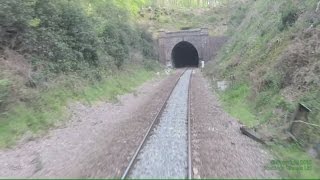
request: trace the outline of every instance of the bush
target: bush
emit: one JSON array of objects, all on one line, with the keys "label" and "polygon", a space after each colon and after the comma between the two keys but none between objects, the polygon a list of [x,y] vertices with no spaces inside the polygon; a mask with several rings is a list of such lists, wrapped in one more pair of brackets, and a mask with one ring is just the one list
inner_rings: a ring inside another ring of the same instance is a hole
[{"label": "bush", "polygon": [[211,16],[208,18],[209,23],[210,22],[213,23],[217,21],[217,19],[215,15]]},{"label": "bush", "polygon": [[[27,131],[36,132],[46,130],[58,120],[63,119],[63,110],[69,99],[97,99],[101,97],[111,99],[131,89],[149,78],[153,73],[145,69],[152,69],[156,68],[151,60],[143,63],[143,59],[154,59],[153,39],[151,35],[131,21],[138,9],[146,1],[142,0],[129,1],[125,0],[37,0],[0,0],[0,109],[0,147],[8,146]],[[128,67],[130,55],[134,53],[145,55],[133,67],[130,63],[130,70],[123,71],[117,71],[116,68]],[[10,61],[11,57],[2,54],[7,48],[25,56],[17,61]],[[101,86],[91,93],[85,89],[97,85]],[[5,59],[3,68],[2,58]],[[3,69],[7,73],[2,73]],[[6,76],[10,81],[6,80]]]},{"label": "bush", "polygon": [[[130,13],[126,13],[132,2],[135,6],[137,2],[117,1],[107,1],[71,0],[67,1],[59,0],[54,1],[48,0],[27,0],[22,2],[18,0],[0,1],[0,7],[1,27],[13,27],[17,29],[22,29],[18,35],[22,37],[14,48],[23,50],[32,56],[34,67],[39,75],[40,71],[48,76],[48,73],[59,74],[63,73],[65,74],[77,72],[81,75],[87,69],[91,68],[95,69],[104,64],[107,56],[108,61],[120,69],[128,58],[130,49],[136,49],[141,51],[148,58],[154,58],[153,40],[150,35],[143,29],[137,27],[130,22]],[[11,40],[4,41],[5,38],[1,38],[1,44],[7,44]],[[37,66],[41,63],[41,67]]]},{"label": "bush", "polygon": [[3,111],[4,106],[5,108],[6,101],[8,97],[9,93],[9,86],[10,82],[6,79],[1,79],[0,82],[0,112]]},{"label": "bush", "polygon": [[269,90],[276,93],[277,91],[278,93],[281,88],[281,82],[282,78],[281,74],[280,74],[276,72],[271,72],[267,73],[264,77],[263,76],[262,83],[263,81],[261,89],[264,90]]},{"label": "bush", "polygon": [[229,24],[234,28],[238,27],[242,22],[245,17],[246,17],[247,11],[248,9],[245,7],[238,7],[233,13],[229,21]]},{"label": "bush", "polygon": [[161,64],[155,63],[152,61],[154,60],[146,59],[143,61],[144,67],[145,69],[151,71],[155,71],[159,69],[160,65]]},{"label": "bush", "polygon": [[297,13],[299,12],[297,7],[292,5],[284,4],[283,7],[283,9],[281,13],[281,23],[279,27],[279,30],[282,31],[288,28],[289,27],[293,26],[298,18],[299,14]]}]

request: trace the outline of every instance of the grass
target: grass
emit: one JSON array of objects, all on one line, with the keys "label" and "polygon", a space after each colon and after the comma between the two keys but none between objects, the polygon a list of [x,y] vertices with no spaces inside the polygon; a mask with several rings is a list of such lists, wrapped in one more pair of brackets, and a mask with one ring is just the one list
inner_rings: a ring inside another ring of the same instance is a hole
[{"label": "grass", "polygon": [[[156,32],[160,29],[164,29],[170,31],[175,31],[179,30],[196,28],[205,27],[209,28],[209,35],[216,35],[221,36],[226,31],[226,27],[224,24],[225,19],[229,16],[231,9],[223,3],[221,6],[208,8],[202,8],[198,7],[190,8],[180,8],[182,7],[177,8],[172,6],[164,7],[166,11],[175,10],[170,14],[162,13],[157,15],[155,19],[153,19],[156,13],[152,12],[145,12],[144,17],[140,17],[139,20],[144,23],[148,24],[152,26],[151,30]],[[151,16],[152,20],[149,19]]]},{"label": "grass", "polygon": [[[300,170],[296,170],[285,168],[280,172],[282,176],[283,177],[287,177],[291,179],[316,179],[320,177],[320,163],[319,159],[310,158],[310,156],[301,149],[298,145],[294,144],[286,145],[286,146],[278,144],[279,145],[273,145],[271,148],[272,151],[277,160],[283,161],[294,160],[303,160],[301,161],[308,160],[311,164],[311,168],[309,169]],[[297,166],[300,167],[302,166]]]},{"label": "grass", "polygon": [[8,94],[10,81],[6,79],[0,79],[0,109],[3,103],[4,103],[6,99]]},{"label": "grass", "polygon": [[238,84],[227,90],[223,93],[219,93],[225,110],[229,113],[234,117],[240,120],[240,122],[247,126],[251,127],[257,124],[257,120],[255,116],[255,115],[252,114],[250,110],[250,106],[246,103],[247,99],[247,97],[249,94],[249,89],[248,85],[244,84]]},{"label": "grass", "polygon": [[75,101],[81,101],[87,103],[91,103],[97,101],[105,101],[116,100],[118,95],[121,95],[125,93],[130,92],[139,85],[152,77],[154,71],[150,71],[143,68],[133,68],[134,70],[123,72],[119,72],[101,81],[101,82],[92,84],[88,83],[79,87],[75,87],[71,88],[70,82],[61,83],[53,88],[40,93],[36,100],[26,103],[20,103],[12,110],[0,116],[0,148],[10,147],[16,143],[25,133],[30,132],[33,134],[40,134],[44,133],[58,122],[65,120],[68,116],[66,109],[67,103]]},{"label": "grass", "polygon": [[[219,93],[220,99],[222,102],[224,109],[232,116],[238,119],[242,123],[247,126],[252,127],[259,124],[263,121],[273,116],[272,110],[274,109],[274,104],[285,106],[286,105],[278,94],[274,95],[266,96],[264,97],[269,100],[268,106],[262,106],[265,108],[264,111],[260,117],[256,115],[256,110],[254,104],[257,102],[249,102],[248,98],[249,94],[249,86],[245,83],[240,83],[231,87],[225,91]],[[311,170],[294,170],[287,168],[280,169],[278,168],[274,169],[279,171],[281,177],[292,178],[320,178],[320,160],[312,158],[301,148],[297,144],[284,143],[279,144],[275,144],[271,145],[270,149],[274,156],[274,160],[278,160],[282,162],[294,160],[308,160],[311,164]]]},{"label": "grass", "polygon": [[130,74],[124,73],[120,74],[115,77],[112,77],[107,79],[103,82],[101,84],[97,84],[88,88],[84,90],[84,96],[87,102],[90,102],[98,100],[115,100],[119,94],[120,95],[121,95],[125,93],[130,92],[136,87],[145,81],[152,77],[152,71],[148,71],[141,69],[140,70],[135,72],[134,74]]}]

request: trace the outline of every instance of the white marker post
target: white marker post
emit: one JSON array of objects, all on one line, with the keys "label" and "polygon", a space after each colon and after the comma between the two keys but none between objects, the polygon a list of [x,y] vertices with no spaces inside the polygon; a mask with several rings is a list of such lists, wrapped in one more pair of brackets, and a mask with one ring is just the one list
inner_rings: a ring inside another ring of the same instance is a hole
[{"label": "white marker post", "polygon": [[201,72],[204,67],[204,61],[202,59],[201,64]]}]

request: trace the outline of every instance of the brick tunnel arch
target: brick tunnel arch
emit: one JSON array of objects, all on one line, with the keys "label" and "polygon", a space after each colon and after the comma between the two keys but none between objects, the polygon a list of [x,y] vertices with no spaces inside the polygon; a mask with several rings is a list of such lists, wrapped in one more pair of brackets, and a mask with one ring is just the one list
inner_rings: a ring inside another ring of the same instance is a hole
[{"label": "brick tunnel arch", "polygon": [[172,63],[175,68],[188,67],[198,67],[199,63],[199,55],[198,51],[194,45],[189,42],[185,41],[182,41],[178,43],[173,47],[171,54]]}]

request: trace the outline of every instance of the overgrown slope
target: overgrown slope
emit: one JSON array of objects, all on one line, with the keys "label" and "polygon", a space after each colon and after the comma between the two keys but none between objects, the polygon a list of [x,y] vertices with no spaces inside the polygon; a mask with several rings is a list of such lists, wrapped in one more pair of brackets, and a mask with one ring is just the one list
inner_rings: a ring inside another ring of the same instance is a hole
[{"label": "overgrown slope", "polygon": [[231,2],[227,0],[159,0],[157,1],[152,1],[151,5],[147,7],[142,8],[139,12],[139,22],[143,24],[147,24],[152,32],[156,35],[159,30],[173,31],[182,30],[205,27],[209,29],[210,35],[215,36],[222,36],[227,30],[227,21],[230,17],[233,10],[241,4],[241,1]]},{"label": "overgrown slope", "polygon": [[[228,23],[230,40],[218,56],[206,69],[206,74],[215,81],[228,80],[233,85],[226,91],[220,94],[227,110],[247,125],[255,128],[269,141],[280,147],[281,151],[277,151],[281,158],[288,159],[297,159],[297,151],[292,149],[292,144],[286,133],[290,124],[291,118],[298,103],[302,103],[312,110],[309,115],[309,122],[316,125],[302,125],[302,135],[298,139],[306,151],[317,151],[320,155],[320,131],[319,127],[320,123],[320,38],[320,10],[316,10],[319,1],[315,0],[302,1],[294,0],[275,1],[271,0],[250,0],[236,8]],[[292,177],[319,177],[319,166],[314,165],[313,171],[290,171]]]},{"label": "overgrown slope", "polygon": [[143,0],[130,1],[122,0],[110,0],[104,1],[92,0],[4,0],[0,2],[0,148],[13,144],[25,133],[32,134],[45,131],[64,117],[63,110],[69,99],[85,100],[89,102],[94,99],[111,99],[122,93],[127,92],[150,77],[152,71],[156,66],[152,36],[137,24],[134,20],[140,7],[147,1]]}]

